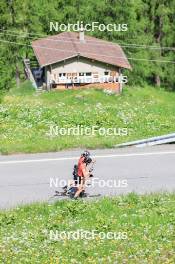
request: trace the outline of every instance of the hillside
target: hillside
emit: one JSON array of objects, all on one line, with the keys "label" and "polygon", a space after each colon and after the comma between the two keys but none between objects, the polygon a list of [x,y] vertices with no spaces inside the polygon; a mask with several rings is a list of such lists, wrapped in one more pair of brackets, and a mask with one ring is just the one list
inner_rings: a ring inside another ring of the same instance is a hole
[{"label": "hillside", "polygon": [[[131,140],[141,139],[147,137],[170,133],[175,131],[175,94],[161,89],[150,87],[141,88],[137,87],[128,87],[124,89],[124,93],[120,96],[106,93],[103,91],[90,89],[71,91],[54,91],[47,93],[38,94],[31,88],[28,82],[17,89],[12,89],[5,95],[0,104],[0,153],[6,154],[23,152],[27,153],[38,152],[58,151],[63,149],[83,147],[90,148],[96,148],[111,147],[117,144]],[[96,127],[95,133],[91,135],[77,135],[73,136],[72,134],[63,136],[59,134],[48,135],[51,126],[56,130],[56,126],[63,129],[74,128],[78,126],[89,128]],[[115,128],[119,135],[104,135],[99,133],[99,128],[104,129],[111,128]]]}]

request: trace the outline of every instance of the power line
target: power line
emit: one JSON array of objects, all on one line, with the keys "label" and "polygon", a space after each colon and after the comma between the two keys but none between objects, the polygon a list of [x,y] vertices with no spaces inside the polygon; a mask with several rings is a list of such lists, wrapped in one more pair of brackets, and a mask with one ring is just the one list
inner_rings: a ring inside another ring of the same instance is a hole
[{"label": "power line", "polygon": [[[151,45],[135,44],[137,43],[132,44],[122,43],[110,43],[112,44],[107,44],[109,46],[115,47],[113,46],[118,45],[121,47],[126,48],[130,48],[139,49],[137,48],[146,49],[152,49],[163,50],[161,49],[175,51],[175,47],[160,47]],[[27,33],[23,32],[25,34],[29,35],[31,34],[36,35],[43,36],[47,37],[46,41],[61,42],[64,40],[64,42],[71,43],[73,42],[78,44],[81,42],[76,41],[75,38],[69,38],[70,40],[62,36],[60,40],[51,38],[50,39],[48,35],[43,35],[31,33]],[[91,40],[87,40],[87,42],[85,43],[95,46],[101,46],[106,45],[106,43],[99,43],[99,41]],[[18,34],[16,34],[6,33],[6,35],[15,36],[19,37],[20,38],[27,38],[26,36],[21,36]],[[13,31],[4,30],[2,31],[15,32]],[[33,39],[34,38],[29,36],[27,37],[31,39]],[[109,41],[103,40],[99,40],[102,41],[107,42]],[[93,44],[88,43],[88,42],[92,42]],[[0,33],[1,35],[5,33],[1,33]],[[94,43],[98,43],[99,44],[94,44]],[[2,29],[0,29],[1,31],[3,30]],[[50,37],[52,37],[51,35]]]},{"label": "power line", "polygon": [[[128,57],[127,59],[131,60],[146,61],[155,62],[166,63],[170,63],[175,64],[175,61],[163,60],[147,59],[131,58]],[[0,42],[5,43],[13,44],[18,45],[32,47],[33,49],[32,45],[26,44],[15,42],[4,40],[0,39]],[[39,48],[51,50],[57,50],[63,52],[65,52],[65,50],[61,49],[52,48],[41,46],[36,45],[33,47],[38,48]],[[114,58],[114,57],[115,56],[103,55],[100,54],[100,56]],[[97,55],[96,53],[84,52],[85,54],[96,55]],[[117,59],[125,59],[125,57],[115,57]],[[72,53],[73,51],[69,50],[71,51],[67,51]]]},{"label": "power line", "polygon": [[[108,44],[108,46],[113,46],[121,44],[123,44],[119,46],[121,47],[132,48],[143,48],[158,49],[175,50],[175,47],[161,47],[148,45],[136,44],[118,43],[110,43],[112,44]],[[48,35],[44,35],[47,37],[46,41],[62,42],[63,39],[65,43],[66,42],[70,43],[72,42],[71,39],[74,40],[74,43],[80,43],[77,41],[75,41],[75,38],[68,38],[71,40],[67,40],[67,38],[63,37],[61,37],[61,40],[54,39],[48,38]],[[104,43],[99,43],[99,41],[91,40],[87,40],[88,46],[89,44],[88,42],[93,42],[93,44],[91,45],[96,46],[94,45],[98,46],[107,45]],[[19,37],[20,38],[27,38],[26,36],[21,36],[18,34],[16,34],[6,33],[6,35],[15,36]],[[33,37],[28,37],[28,38],[33,39]],[[105,40],[100,40],[106,42],[108,42]],[[98,43],[99,44],[94,44],[94,43]],[[0,33],[0,34],[4,34],[4,33]],[[28,32],[27,34],[29,34]]]},{"label": "power line", "polygon": [[[21,32],[27,35],[33,35],[39,37],[46,37],[51,36],[51,37],[55,35],[48,35],[35,33],[24,32],[25,31]],[[7,30],[3,29],[0,29],[0,31],[2,31],[16,33],[16,31]],[[58,32],[57,35],[62,33],[64,32]],[[96,37],[88,36],[94,38]],[[109,41],[107,40],[102,40],[105,41]],[[71,38],[69,39],[73,39],[75,38]],[[68,31],[71,33],[73,32]],[[62,37],[63,39],[65,38],[63,37]],[[91,41],[94,42],[94,40]],[[78,31],[77,32],[78,34]]]}]

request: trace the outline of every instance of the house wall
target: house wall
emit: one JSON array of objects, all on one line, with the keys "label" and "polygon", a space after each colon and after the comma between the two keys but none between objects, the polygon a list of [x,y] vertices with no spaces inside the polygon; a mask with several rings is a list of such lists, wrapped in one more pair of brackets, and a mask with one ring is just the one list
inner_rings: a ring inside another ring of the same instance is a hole
[{"label": "house wall", "polygon": [[45,74],[45,80],[47,88],[50,88],[50,83],[52,79],[51,72],[51,66],[49,66],[51,65],[47,66],[44,68]]},{"label": "house wall", "polygon": [[[88,88],[92,88],[95,89],[93,88],[100,89],[111,90],[116,93],[120,93],[121,91],[121,84],[117,83],[93,83],[91,84],[87,84],[79,86],[74,86],[73,89],[76,90]],[[57,85],[56,88],[58,90],[65,90],[65,85],[61,84],[63,85],[59,84],[61,85]],[[72,89],[72,87],[68,87],[70,88],[66,88],[68,89]]]},{"label": "house wall", "polygon": [[82,58],[75,57],[77,58],[73,58],[66,60],[66,61],[54,64],[51,67],[51,78],[57,82],[57,79],[59,75],[59,73],[71,73],[90,72],[98,72],[99,76],[104,76],[104,72],[107,71],[112,71],[116,72],[116,76],[118,76],[119,69],[117,67],[103,63],[84,58],[80,57]]}]

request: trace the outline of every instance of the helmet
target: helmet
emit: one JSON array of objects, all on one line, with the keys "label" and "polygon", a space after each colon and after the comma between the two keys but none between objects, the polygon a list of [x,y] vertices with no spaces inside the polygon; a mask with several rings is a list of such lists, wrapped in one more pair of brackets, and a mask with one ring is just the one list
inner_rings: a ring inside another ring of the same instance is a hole
[{"label": "helmet", "polygon": [[84,161],[86,164],[86,165],[91,163],[92,161],[92,159],[90,157],[90,152],[86,150],[82,153],[82,157],[84,157]]},{"label": "helmet", "polygon": [[82,155],[83,157],[88,158],[90,157],[90,152],[86,150],[82,153]]}]

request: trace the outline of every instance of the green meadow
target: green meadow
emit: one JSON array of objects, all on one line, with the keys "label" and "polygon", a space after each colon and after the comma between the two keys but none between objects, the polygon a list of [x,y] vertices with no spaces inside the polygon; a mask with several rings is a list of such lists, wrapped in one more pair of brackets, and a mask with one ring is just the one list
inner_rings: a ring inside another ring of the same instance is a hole
[{"label": "green meadow", "polygon": [[[110,94],[105,91],[92,89],[57,91],[38,93],[31,87],[30,83],[26,82],[19,88],[12,89],[1,98],[0,103],[0,153],[4,154],[19,153],[30,153],[56,151],[75,148],[110,148],[118,144],[132,140],[141,139],[148,137],[170,133],[175,131],[175,94],[160,88],[155,88],[148,86],[143,88],[139,87],[125,87],[122,95]],[[95,127],[95,133],[90,135],[75,135],[71,134],[67,135],[62,135],[54,133],[49,134],[50,127],[67,129],[79,127],[90,128]],[[100,128],[108,129],[109,128],[115,128],[118,133],[109,135],[99,133]]]},{"label": "green meadow", "polygon": [[[29,264],[33,263],[52,264],[62,263],[66,264],[71,263],[81,264],[85,263],[90,264],[122,263],[139,264],[143,263],[156,264],[175,264],[175,194],[169,194],[165,193],[145,195],[137,195],[132,193],[126,196],[120,196],[113,198],[104,198],[93,201],[79,200],[60,201],[53,204],[35,204],[0,212],[0,263]],[[52,236],[55,234],[76,232],[80,230],[91,232],[95,229],[97,234],[94,238],[86,239],[77,239],[66,236],[58,237]],[[115,238],[110,239],[100,234],[117,233]]]}]

